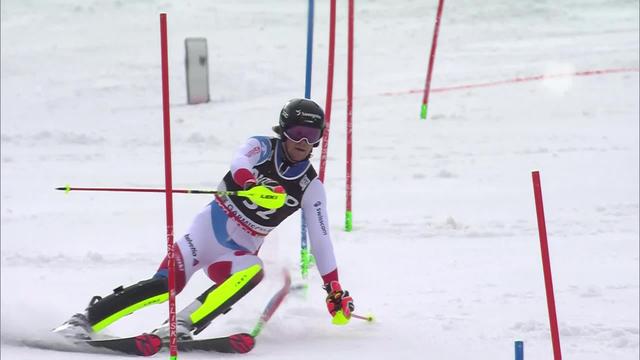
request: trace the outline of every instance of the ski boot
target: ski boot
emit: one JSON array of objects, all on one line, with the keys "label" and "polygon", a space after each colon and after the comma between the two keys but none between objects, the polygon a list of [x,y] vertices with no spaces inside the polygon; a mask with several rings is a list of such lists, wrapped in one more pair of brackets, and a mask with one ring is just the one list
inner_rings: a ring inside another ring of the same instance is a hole
[{"label": "ski boot", "polygon": [[[176,337],[178,341],[184,341],[193,340],[191,332],[194,329],[189,320],[180,318],[176,318]],[[169,325],[167,320],[158,328],[154,329],[151,333],[156,335],[162,339],[163,343],[168,343],[170,335],[169,332]]]},{"label": "ski boot", "polygon": [[52,332],[59,334],[67,338],[77,340],[90,340],[92,331],[91,326],[86,315],[82,313],[75,314],[68,320],[58,327],[52,330]]},{"label": "ski boot", "polygon": [[[68,320],[58,327],[52,330],[52,332],[60,334],[65,337],[80,340],[91,340],[91,334],[94,332],[88,316],[87,310],[83,313],[76,313]],[[94,296],[90,301],[87,309],[103,299],[99,296]]]}]

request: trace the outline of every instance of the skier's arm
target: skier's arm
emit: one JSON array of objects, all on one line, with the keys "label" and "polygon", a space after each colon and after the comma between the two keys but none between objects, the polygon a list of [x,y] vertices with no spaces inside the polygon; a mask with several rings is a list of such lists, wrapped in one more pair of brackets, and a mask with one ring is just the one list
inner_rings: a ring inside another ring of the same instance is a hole
[{"label": "skier's arm", "polygon": [[[334,319],[334,323],[339,324],[343,324],[351,317],[351,313],[354,309],[353,300],[348,291],[343,290],[338,280],[338,272],[330,234],[326,202],[326,194],[322,182],[317,178],[310,183],[305,191],[302,201],[302,205],[309,234],[311,246],[311,251],[316,260],[316,264],[324,283],[323,288],[327,291],[326,304],[329,312]],[[335,317],[340,311],[347,320],[341,320],[344,322],[335,322],[339,317]]]},{"label": "skier's arm", "polygon": [[236,151],[232,160],[230,168],[235,183],[245,188],[255,184],[256,180],[252,172],[253,167],[264,160],[269,155],[270,149],[270,143],[267,137],[252,137]]},{"label": "skier's arm", "polygon": [[308,186],[302,199],[302,208],[304,211],[305,221],[308,227],[311,251],[316,261],[316,265],[321,276],[325,284],[338,280],[338,272],[330,234],[329,222],[326,203],[326,196],[323,184],[317,177]]}]

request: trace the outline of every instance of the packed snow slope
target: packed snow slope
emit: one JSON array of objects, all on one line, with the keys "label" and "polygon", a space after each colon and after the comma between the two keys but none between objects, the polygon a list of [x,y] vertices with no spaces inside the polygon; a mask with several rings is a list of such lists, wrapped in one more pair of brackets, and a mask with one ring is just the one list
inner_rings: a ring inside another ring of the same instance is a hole
[{"label": "packed snow slope", "polygon": [[[566,360],[638,359],[639,353],[639,4],[637,0],[488,1],[447,1],[442,18],[427,121],[418,119],[438,1],[411,0],[356,1],[355,25],[353,231],[344,233],[346,107],[347,1],[338,1],[334,91],[326,182],[330,211],[330,225],[343,286],[352,293],[358,314],[375,314],[374,324],[354,320],[344,328],[331,325],[319,276],[313,268],[308,293],[291,295],[262,332],[248,359],[390,359],[513,359],[513,341],[524,340],[526,359],[552,359],[552,352],[531,174],[536,169],[541,175],[562,351]],[[213,189],[227,171],[233,151],[251,135],[269,135],[284,102],[304,95],[307,1],[244,1],[2,0],[1,7],[1,355],[3,359],[115,359],[120,355],[67,353],[24,347],[24,339],[48,339],[48,331],[84,308],[91,297],[151,276],[166,252],[165,200],[162,194],[100,193],[64,193],[52,190],[57,186],[164,187],[161,92],[159,13],[168,13],[174,188]],[[296,213],[268,238],[261,252],[267,275],[265,281],[199,336],[213,336],[251,330],[264,306],[281,284],[281,268],[291,269],[296,284],[301,282],[298,268],[300,221]],[[186,106],[184,39],[205,36],[209,45],[211,103]],[[316,1],[312,97],[325,106],[329,33],[329,0]],[[166,305],[145,309],[107,328],[108,335],[131,335],[151,330],[167,318]],[[210,197],[202,195],[175,195],[175,232],[179,237]],[[207,277],[199,272],[177,299],[182,307],[211,285]],[[180,354],[180,359],[211,359],[211,353]],[[443,91],[438,89],[494,82],[492,86]],[[518,81],[513,80],[547,74],[546,80]],[[313,162],[318,167],[321,152],[316,151]]]}]

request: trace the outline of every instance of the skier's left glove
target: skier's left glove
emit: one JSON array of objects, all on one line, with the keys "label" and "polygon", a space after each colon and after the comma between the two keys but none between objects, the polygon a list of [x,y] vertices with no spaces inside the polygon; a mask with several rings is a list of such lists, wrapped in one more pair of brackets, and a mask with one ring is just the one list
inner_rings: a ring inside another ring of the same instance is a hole
[{"label": "skier's left glove", "polygon": [[332,317],[335,317],[338,311],[342,310],[342,312],[347,319],[351,318],[351,313],[354,309],[353,300],[348,291],[342,290],[341,286],[338,281],[332,281],[322,286],[327,292],[326,302],[328,310]]}]

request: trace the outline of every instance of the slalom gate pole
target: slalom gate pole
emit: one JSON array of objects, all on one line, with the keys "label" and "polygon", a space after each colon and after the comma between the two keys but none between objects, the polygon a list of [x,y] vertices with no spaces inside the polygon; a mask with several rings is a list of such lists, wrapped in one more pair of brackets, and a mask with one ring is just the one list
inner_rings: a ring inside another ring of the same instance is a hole
[{"label": "slalom gate pole", "polygon": [[[312,66],[313,39],[314,17],[314,0],[309,0],[308,5],[307,42],[306,63],[305,90],[305,98],[310,100],[311,94]],[[305,220],[304,210],[301,208],[301,247],[300,258],[301,274],[303,279],[306,279],[308,275],[308,270],[311,260],[311,256],[308,244],[307,233],[307,228]]]},{"label": "slalom gate pole", "polygon": [[543,267],[544,278],[550,325],[553,349],[554,360],[562,360],[558,327],[555,304],[552,278],[545,220],[540,179],[540,175],[538,171],[533,171],[532,176],[539,234]]},{"label": "slalom gate pole", "polygon": [[348,56],[347,79],[347,131],[346,135],[347,139],[346,150],[346,202],[345,225],[345,231],[350,232],[352,229],[352,135],[353,85],[353,58],[354,36],[354,0],[349,0],[348,5]]},{"label": "slalom gate pole", "polygon": [[172,182],[171,153],[170,120],[168,61],[167,28],[167,18],[166,13],[160,13],[162,71],[162,87],[163,109],[164,145],[165,175],[166,220],[167,222],[167,257],[168,261],[169,319],[169,358],[172,360],[177,360],[176,316],[175,291],[175,257],[173,245],[173,203],[172,199],[173,195]]},{"label": "slalom gate pole", "polygon": [[421,118],[426,120],[427,114],[427,110],[432,74],[433,67],[435,60],[435,56],[439,31],[440,22],[444,4],[444,0],[439,0],[437,12],[432,41],[430,54],[427,75],[423,98],[422,102],[421,113]]},{"label": "slalom gate pole", "polygon": [[[334,65],[335,49],[335,37],[336,15],[336,0],[331,0],[330,4],[329,47],[328,61],[327,82],[325,105],[325,126],[322,143],[322,149],[319,172],[319,178],[323,183],[326,169],[327,153],[329,140],[331,113]],[[308,268],[313,260],[307,243],[307,247],[302,249],[300,253],[304,256],[301,262],[301,271],[304,279],[306,279],[308,275]]]},{"label": "slalom gate pole", "polygon": [[307,34],[306,63],[305,88],[305,98],[310,99],[311,95],[312,69],[313,42],[314,18],[314,0],[308,0],[308,11]]},{"label": "slalom gate pole", "polygon": [[321,158],[319,172],[319,178],[323,183],[326,168],[327,154],[330,130],[331,113],[333,80],[334,68],[335,44],[336,9],[336,0],[331,0],[330,5],[330,24],[328,67],[327,80],[326,99],[325,108],[325,127],[323,137]]},{"label": "slalom gate pole", "polygon": [[524,342],[522,341],[515,341],[514,344],[515,356],[515,360],[524,360]]}]

